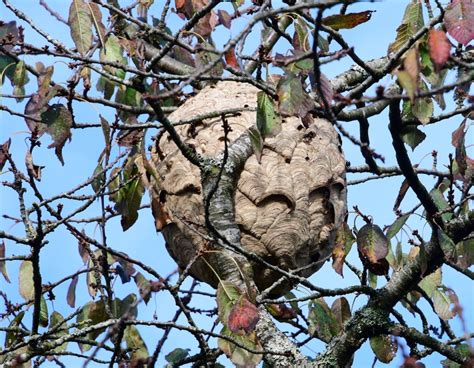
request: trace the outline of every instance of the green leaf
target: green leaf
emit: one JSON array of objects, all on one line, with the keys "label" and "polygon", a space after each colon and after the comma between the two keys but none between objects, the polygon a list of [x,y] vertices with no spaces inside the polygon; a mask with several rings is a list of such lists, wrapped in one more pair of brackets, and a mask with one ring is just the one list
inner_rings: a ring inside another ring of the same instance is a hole
[{"label": "green leaf", "polygon": [[71,36],[80,54],[85,55],[92,45],[93,38],[92,29],[92,19],[90,9],[87,3],[83,0],[73,0],[69,9],[69,15],[68,22],[70,29]]},{"label": "green leaf", "polygon": [[401,87],[406,91],[407,95],[413,103],[418,88],[418,84],[417,80],[412,77],[407,71],[403,70],[397,72],[397,80]]},{"label": "green leaf", "polygon": [[132,325],[130,325],[125,328],[124,333],[124,339],[127,345],[127,348],[132,351],[131,356],[132,361],[135,360],[148,358],[149,355],[147,347],[137,328]]},{"label": "green leaf", "polygon": [[[53,311],[51,315],[50,320],[51,329],[56,331],[53,333],[59,337],[61,337],[69,334],[68,330],[67,325],[64,321],[64,317],[58,312],[57,311]],[[64,351],[66,351],[68,343],[67,341],[54,349],[55,354],[56,353],[60,353]]]},{"label": "green leaf", "polygon": [[419,285],[422,290],[424,290],[427,295],[431,297],[435,290],[441,285],[442,279],[442,272],[440,267],[436,271],[425,277],[420,281]]},{"label": "green leaf", "polygon": [[45,299],[42,295],[40,301],[40,315],[39,322],[42,327],[47,327],[49,322],[49,317],[47,304]]},{"label": "green leaf", "polygon": [[63,104],[55,104],[48,107],[46,111],[41,114],[42,122],[48,126],[47,131],[53,141],[47,148],[55,148],[55,153],[63,166],[64,162],[62,154],[62,150],[67,139],[71,139],[72,116],[68,109]]},{"label": "green leaf", "polygon": [[25,93],[25,88],[24,86],[20,87],[15,86],[13,90],[13,95],[18,96],[20,96],[20,97],[16,97],[15,98],[16,101],[20,103],[21,102],[23,102],[24,98],[25,97],[21,97],[21,96],[24,96],[26,92]]},{"label": "green leaf", "polygon": [[188,349],[176,348],[165,356],[166,361],[170,363],[177,363],[189,356],[189,353],[190,349]]},{"label": "green leaf", "polygon": [[105,143],[105,153],[107,157],[110,154],[111,146],[110,126],[107,120],[100,115],[100,121]]},{"label": "green leaf", "polygon": [[[414,117],[425,126],[428,122],[429,124],[430,119],[433,115],[434,109],[434,105],[433,101],[431,97],[424,97],[422,98],[416,98],[412,106],[411,107],[411,111]],[[423,92],[429,92],[429,88],[423,80],[420,84],[420,90]]]},{"label": "green leaf", "polygon": [[310,50],[309,37],[309,31],[307,23],[303,19],[302,17],[298,17],[294,23],[295,31],[293,37],[292,43],[295,50],[300,50],[304,52]]},{"label": "green leaf", "polygon": [[459,242],[456,246],[457,264],[461,267],[466,269],[474,264],[474,239],[472,238]]},{"label": "green leaf", "polygon": [[451,299],[443,289],[435,289],[431,296],[432,298],[435,311],[440,318],[446,321],[454,317],[455,313],[450,308],[452,302]]},{"label": "green leaf", "polygon": [[416,98],[414,104],[412,108],[412,112],[415,117],[424,125],[430,122],[430,120],[433,115],[434,110],[434,106],[433,101],[431,97],[426,97],[422,98]]},{"label": "green leaf", "polygon": [[397,242],[396,251],[396,260],[399,267],[400,269],[405,263],[405,255],[402,250],[402,244],[401,242]]},{"label": "green leaf", "polygon": [[93,259],[89,259],[88,264],[89,271],[87,273],[86,278],[86,282],[89,295],[93,298],[97,295],[97,291],[101,283],[100,273],[98,274],[94,265]]},{"label": "green leaf", "polygon": [[106,175],[104,170],[101,164],[99,162],[95,169],[93,175],[95,178],[91,183],[91,185],[93,189],[96,194],[100,191],[101,188],[104,184],[106,179]]},{"label": "green leaf", "polygon": [[197,66],[202,68],[206,68],[211,64],[215,64],[208,73],[212,76],[216,77],[220,77],[222,75],[224,68],[224,64],[220,55],[206,50],[207,49],[211,50],[216,48],[208,42],[203,42],[199,44],[203,47],[198,50],[196,57]]},{"label": "green leaf", "polygon": [[402,132],[401,137],[404,142],[409,145],[412,149],[413,150],[426,138],[426,134],[420,130],[415,126],[407,125],[406,125],[402,127]]},{"label": "green leaf", "polygon": [[[105,48],[102,48],[99,56],[101,61],[105,62],[114,63],[125,66],[127,65],[127,59],[123,56],[124,50],[120,43],[118,38],[114,34],[109,35],[105,44]],[[126,74],[125,70],[112,66],[108,65],[104,65],[104,70],[110,74],[121,79],[124,79]]]},{"label": "green leaf", "polygon": [[35,291],[33,279],[33,265],[31,261],[23,261],[20,266],[19,275],[19,291],[21,296],[28,302],[32,301],[34,299]]},{"label": "green leaf", "polygon": [[437,238],[443,252],[446,258],[451,260],[455,258],[456,246],[452,239],[442,230],[438,228],[436,232],[437,234]]},{"label": "green leaf", "polygon": [[340,326],[338,321],[331,310],[326,303],[323,298],[319,298],[314,300],[309,303],[309,313],[308,317],[309,323],[309,333],[314,336],[327,343],[335,336],[340,332]]},{"label": "green leaf", "polygon": [[306,92],[303,87],[300,79],[292,72],[289,72],[280,79],[277,86],[278,104],[279,111],[282,116],[298,116],[302,118],[305,117],[314,106],[313,101]]},{"label": "green leaf", "polygon": [[[115,99],[117,103],[123,104],[127,106],[133,107],[137,107],[141,106],[142,101],[141,94],[133,88],[126,86],[121,85],[118,90]],[[119,111],[119,116],[122,120],[122,121],[126,122],[129,117],[132,116],[129,112]]]},{"label": "green leaf", "polygon": [[274,101],[265,92],[261,91],[257,93],[257,112],[256,123],[257,127],[263,138],[269,136],[278,134],[281,129],[281,120],[276,111]]},{"label": "green leaf", "polygon": [[[298,303],[297,301],[296,301],[289,302],[289,303],[292,309],[298,312],[302,311],[301,310],[298,305]],[[288,300],[297,299],[297,298],[293,292],[288,292],[288,293],[284,295],[284,298]]]},{"label": "green leaf", "polygon": [[115,86],[114,82],[113,82],[106,78],[102,76],[100,76],[98,80],[96,85],[97,91],[105,93],[104,94],[104,98],[108,100],[110,100],[114,94]]},{"label": "green leaf", "polygon": [[28,83],[28,79],[26,71],[25,63],[22,59],[17,63],[13,76],[13,82],[16,87],[22,87],[26,84]]},{"label": "green leaf", "polygon": [[8,283],[11,283],[7,270],[6,263],[4,260],[1,260],[3,258],[5,258],[6,248],[5,243],[2,239],[2,242],[0,243],[0,272]]},{"label": "green leaf", "polygon": [[[109,194],[109,199],[114,202],[117,203],[119,199],[119,189],[121,185],[121,169],[119,168],[113,168],[110,174],[109,182],[108,187],[108,191],[112,194]],[[112,177],[114,179],[110,180]]]},{"label": "green leaf", "polygon": [[104,40],[107,32],[106,28],[102,22],[102,16],[100,8],[96,3],[89,2],[88,5],[90,7],[91,19],[93,22],[94,27],[98,36],[101,45],[103,48],[105,44]]},{"label": "green leaf", "polygon": [[[105,307],[105,300],[100,300],[96,302],[89,302],[83,306],[77,316],[76,321],[78,324],[87,323],[87,326],[93,326],[98,324],[107,320],[108,318]],[[101,333],[105,331],[105,328],[92,331],[86,335],[86,339],[95,340]],[[78,344],[82,352],[88,351],[91,347],[91,346],[87,344]]]},{"label": "green leaf", "polygon": [[[17,62],[13,57],[0,53],[0,87],[3,83],[6,76],[13,82],[13,78],[14,74],[15,66]],[[18,39],[19,33],[15,20],[7,23],[2,23],[0,26],[0,41],[4,40],[15,43]],[[6,51],[11,51],[14,46],[5,42],[0,42],[3,46]],[[11,38],[6,38],[7,34],[11,35]]]},{"label": "green leaf", "polygon": [[127,314],[135,318],[136,318],[138,314],[137,303],[138,298],[137,297],[134,293],[132,293],[128,295],[122,300],[118,298],[117,297],[114,301],[115,309],[115,314],[116,318],[120,318],[124,315]]},{"label": "green leaf", "polygon": [[[50,99],[56,94],[55,87],[52,88],[51,89],[51,84],[52,78],[54,71],[54,66],[52,65],[47,67],[46,68],[42,62],[37,62],[35,65],[37,71],[39,75],[37,80],[38,84],[38,93],[40,96],[41,103],[46,106]],[[58,86],[56,88],[60,88]]]},{"label": "green leaf", "polygon": [[8,55],[4,55],[0,54],[0,86],[4,83],[5,77],[8,77],[12,82],[13,80],[14,72],[15,70],[16,60],[12,57]]},{"label": "green leaf", "polygon": [[219,318],[221,322],[225,325],[227,324],[229,314],[234,304],[235,304],[242,294],[242,291],[234,284],[228,281],[222,280],[219,284],[217,290],[217,301]]},{"label": "green leaf", "polygon": [[[467,359],[471,357],[471,347],[467,344],[461,344],[457,346],[456,345],[455,349],[463,358]],[[461,366],[461,365],[448,359],[444,359],[446,360],[441,361],[442,367],[445,368],[465,368],[465,366]]]},{"label": "green leaf", "polygon": [[15,316],[15,317],[8,326],[11,330],[10,330],[6,332],[5,341],[5,348],[10,348],[8,347],[13,346],[21,340],[22,336],[19,332],[13,331],[12,330],[20,327],[21,322],[26,312],[22,311]]},{"label": "green leaf", "polygon": [[326,26],[331,28],[335,30],[346,29],[350,29],[355,27],[370,20],[373,11],[365,11],[363,12],[331,15],[322,19],[322,23]]},{"label": "green leaf", "polygon": [[263,149],[263,144],[264,144],[262,136],[260,133],[260,131],[253,126],[248,129],[250,139],[254,153],[256,156],[258,162],[260,163]]},{"label": "green leaf", "polygon": [[402,228],[408,219],[410,215],[411,214],[407,214],[397,218],[393,224],[388,228],[386,236],[388,240],[389,240],[395,236]]},{"label": "green leaf", "polygon": [[[121,215],[121,224],[124,231],[128,230],[136,221],[138,218],[138,211],[140,207],[141,201],[144,191],[140,178],[135,178],[130,182],[120,189],[118,193],[118,197],[115,208]],[[136,168],[134,168],[132,174],[136,172]]]},{"label": "green leaf", "polygon": [[[231,360],[237,367],[245,367],[252,368],[257,366],[262,361],[262,354],[255,354],[246,350],[223,338],[218,338],[218,346]],[[256,351],[261,351],[262,349],[255,332],[248,335],[234,335],[228,328],[224,326],[220,334],[228,337],[249,349]]]},{"label": "green leaf", "polygon": [[404,46],[412,36],[424,26],[423,11],[421,2],[417,0],[412,0],[406,7],[402,22],[397,29],[397,34],[396,39],[389,47],[388,52],[391,53],[397,52],[400,48]]},{"label": "green leaf", "polygon": [[377,275],[369,270],[368,273],[368,284],[371,288],[375,289],[377,286]]},{"label": "green leaf", "polygon": [[374,353],[379,361],[386,364],[390,363],[394,358],[398,349],[398,344],[392,340],[391,335],[381,335],[377,336],[370,337],[370,345]]},{"label": "green leaf", "polygon": [[150,281],[145,278],[140,272],[138,272],[134,275],[134,279],[137,286],[141,297],[144,301],[146,305],[150,299],[151,295],[151,285]]},{"label": "green leaf", "polygon": [[[443,194],[438,188],[435,188],[430,191],[430,195],[432,198],[434,202],[440,211],[443,211],[449,207],[449,205]],[[454,215],[450,212],[446,212],[441,215],[442,220],[445,222],[450,221]]]}]

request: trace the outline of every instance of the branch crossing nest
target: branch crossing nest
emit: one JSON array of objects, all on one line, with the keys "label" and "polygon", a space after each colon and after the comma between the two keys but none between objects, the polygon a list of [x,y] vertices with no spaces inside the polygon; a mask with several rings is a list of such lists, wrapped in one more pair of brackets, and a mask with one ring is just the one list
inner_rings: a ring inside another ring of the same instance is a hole
[{"label": "branch crossing nest", "polygon": [[[234,196],[235,220],[240,229],[242,246],[272,264],[287,270],[297,270],[299,275],[306,277],[316,272],[331,255],[336,229],[342,225],[347,211],[346,202],[345,160],[341,148],[340,137],[328,120],[316,119],[306,128],[298,117],[283,118],[281,131],[274,137],[266,138],[260,161],[254,154],[248,159],[238,179]],[[157,227],[163,233],[168,251],[182,269],[188,268],[192,276],[215,287],[219,283],[215,273],[219,268],[216,248],[212,246],[205,224],[203,199],[201,192],[200,171],[183,156],[166,132],[157,143],[160,153],[154,156],[154,163],[162,180],[159,185],[155,183],[155,192],[158,203],[153,206]],[[204,88],[199,94],[189,100],[168,117],[175,122],[218,111],[244,107],[248,110],[227,118],[231,129],[228,137],[231,143],[251,126],[255,125],[258,89],[248,84],[233,82],[220,82],[215,85]],[[224,151],[224,135],[221,117],[207,119],[191,125],[180,125],[175,128],[184,141],[195,148],[198,153],[214,157]],[[254,262],[253,267],[255,283],[260,290],[269,287],[282,276],[278,273]],[[283,283],[272,291],[273,296],[282,294],[291,288],[291,284]]]}]

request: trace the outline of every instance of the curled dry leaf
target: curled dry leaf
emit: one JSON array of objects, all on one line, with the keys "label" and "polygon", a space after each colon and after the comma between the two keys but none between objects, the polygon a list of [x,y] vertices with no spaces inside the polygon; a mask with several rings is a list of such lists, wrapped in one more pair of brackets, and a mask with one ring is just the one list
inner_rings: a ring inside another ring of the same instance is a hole
[{"label": "curled dry leaf", "polygon": [[0,146],[0,172],[2,171],[5,164],[7,160],[7,158],[9,154],[9,148],[11,144],[11,138],[10,138],[1,145]]},{"label": "curled dry leaf", "polygon": [[25,165],[27,169],[28,174],[32,176],[34,178],[39,181],[41,181],[41,176],[43,167],[45,166],[35,165],[33,162],[32,153],[28,150],[26,153],[25,161]]},{"label": "curled dry leaf", "polygon": [[330,27],[335,30],[346,29],[350,29],[355,27],[370,20],[372,15],[373,11],[365,11],[363,12],[331,15],[322,19],[322,23],[326,26]]},{"label": "curled dry leaf", "polygon": [[2,241],[0,244],[0,272],[8,283],[10,283],[10,279],[7,271],[6,264],[6,262],[1,258],[5,258],[6,248],[5,243],[2,239]]},{"label": "curled dry leaf", "polygon": [[75,308],[75,302],[76,294],[75,292],[78,281],[78,275],[74,276],[68,288],[66,302],[67,300],[67,304],[72,308]]}]

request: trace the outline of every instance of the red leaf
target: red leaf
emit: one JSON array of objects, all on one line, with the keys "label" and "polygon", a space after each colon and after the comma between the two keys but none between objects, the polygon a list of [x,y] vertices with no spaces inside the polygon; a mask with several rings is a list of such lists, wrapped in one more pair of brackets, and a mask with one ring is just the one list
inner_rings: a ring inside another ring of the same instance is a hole
[{"label": "red leaf", "polygon": [[228,326],[231,331],[236,334],[241,335],[248,334],[254,330],[259,319],[259,312],[256,306],[249,301],[246,297],[242,296],[234,305],[230,311],[228,318]]},{"label": "red leaf", "polygon": [[439,71],[449,58],[451,45],[448,40],[446,34],[441,30],[431,29],[429,33],[429,37],[428,41],[430,57],[436,66]]},{"label": "red leaf", "polygon": [[230,66],[235,69],[240,69],[240,67],[236,57],[234,48],[230,48],[225,54],[225,58],[226,64]]},{"label": "red leaf", "polygon": [[446,9],[444,19],[444,23],[449,34],[457,41],[466,46],[474,37],[474,3],[470,0],[453,0]]},{"label": "red leaf", "polygon": [[185,0],[175,0],[175,6],[178,13],[182,13],[183,9],[185,6]]}]

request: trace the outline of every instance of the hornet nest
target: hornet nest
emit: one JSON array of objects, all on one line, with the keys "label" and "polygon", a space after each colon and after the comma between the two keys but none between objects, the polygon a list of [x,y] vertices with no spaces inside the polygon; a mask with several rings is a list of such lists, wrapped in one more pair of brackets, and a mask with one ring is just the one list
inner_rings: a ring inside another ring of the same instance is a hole
[{"label": "hornet nest", "polygon": [[[287,117],[282,120],[281,131],[276,135],[265,140],[260,162],[254,153],[248,158],[237,180],[234,197],[235,221],[240,229],[242,247],[258,255],[269,263],[287,270],[293,270],[303,277],[309,276],[318,270],[331,255],[336,231],[343,223],[346,215],[346,191],[345,170],[346,162],[342,153],[340,137],[328,120],[315,119],[307,128],[298,117]],[[153,159],[161,179],[153,188],[158,203],[153,206],[157,227],[163,233],[168,251],[182,269],[189,268],[190,275],[217,288],[218,280],[215,274],[217,267],[216,247],[210,246],[209,237],[205,227],[204,209],[199,169],[183,156],[166,132],[156,141],[157,153]],[[257,88],[249,84],[233,82],[220,82],[215,85],[206,87],[169,116],[170,121],[175,122],[218,111],[246,107],[246,111],[227,118],[231,131],[227,137],[231,143],[256,122]],[[194,124],[179,125],[175,127],[182,140],[193,147],[200,154],[216,158],[224,149],[224,135],[221,116],[204,120]],[[261,291],[277,281],[282,275],[257,263],[252,263],[255,283]],[[282,295],[292,287],[289,283],[283,283],[272,291],[271,296]]]}]

